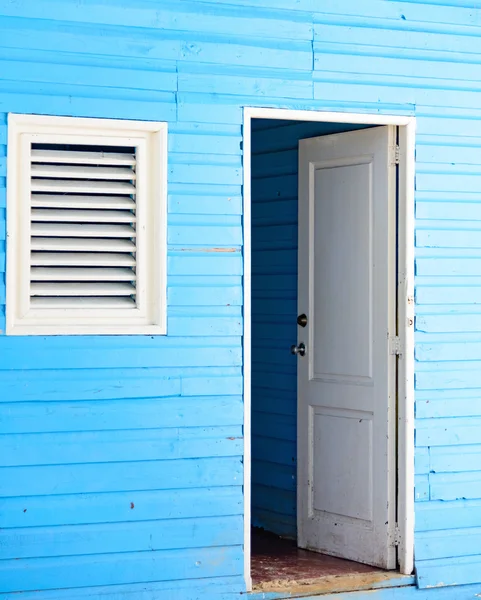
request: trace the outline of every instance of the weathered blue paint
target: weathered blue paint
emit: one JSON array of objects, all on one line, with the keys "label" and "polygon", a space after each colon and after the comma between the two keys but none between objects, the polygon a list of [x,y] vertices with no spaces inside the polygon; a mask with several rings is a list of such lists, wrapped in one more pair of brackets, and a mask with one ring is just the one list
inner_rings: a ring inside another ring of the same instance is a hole
[{"label": "weathered blue paint", "polygon": [[[416,219],[416,419],[416,562],[420,587],[454,586],[424,591],[413,586],[375,592],[380,600],[403,598],[465,600],[479,594],[481,577],[481,400],[481,241],[480,6],[467,0],[323,0],[164,0],[4,0],[0,5],[0,328],[4,329],[7,112],[169,121],[169,176],[168,336],[162,337],[84,337],[0,338],[0,501],[2,536],[0,568],[1,600],[108,599],[233,600],[243,591],[242,346],[242,118],[245,105],[417,116]],[[295,250],[263,247],[257,275],[271,265],[273,276],[296,273]],[[292,404],[276,423],[287,441],[282,460],[292,458],[292,426],[284,421]],[[293,487],[289,488],[282,521],[293,534]],[[285,278],[285,314],[293,315],[295,296],[292,279]],[[268,294],[254,297],[259,314],[280,308]],[[291,176],[279,182],[287,198],[295,198],[296,186]],[[268,450],[256,439],[255,458],[270,461]],[[256,340],[269,336],[269,324],[257,323]],[[260,199],[270,192],[261,180],[255,185]],[[288,323],[277,332],[291,343]],[[254,347],[256,357],[265,352],[263,342]],[[264,422],[274,424],[266,403]],[[284,386],[294,373],[285,371]]]}]

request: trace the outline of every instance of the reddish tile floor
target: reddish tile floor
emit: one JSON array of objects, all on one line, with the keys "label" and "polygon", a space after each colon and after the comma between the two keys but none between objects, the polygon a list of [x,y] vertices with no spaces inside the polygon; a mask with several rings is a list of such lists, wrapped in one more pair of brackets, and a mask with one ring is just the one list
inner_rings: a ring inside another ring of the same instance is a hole
[{"label": "reddish tile floor", "polygon": [[283,539],[275,535],[256,528],[252,528],[252,550],[251,569],[253,584],[257,585],[263,583],[282,580],[309,580],[332,576],[359,574],[372,574],[380,571],[378,569],[350,561],[304,550],[298,549],[295,541]]}]

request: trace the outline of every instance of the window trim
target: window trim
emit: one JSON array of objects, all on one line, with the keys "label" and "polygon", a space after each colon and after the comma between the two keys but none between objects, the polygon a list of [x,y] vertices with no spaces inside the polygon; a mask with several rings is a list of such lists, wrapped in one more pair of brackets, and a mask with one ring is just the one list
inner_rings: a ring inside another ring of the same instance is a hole
[{"label": "window trim", "polygon": [[[17,114],[9,113],[8,118],[7,174],[6,310],[6,335],[127,335],[166,334],[167,274],[167,123],[89,118],[46,116]],[[30,200],[24,196],[28,190],[24,168],[20,169],[21,165],[30,164],[29,145],[32,139],[42,142],[46,139],[61,139],[67,144],[71,138],[84,139],[90,144],[111,143],[117,139],[123,143],[129,141],[145,155],[147,144],[149,148],[147,161],[141,167],[145,174],[144,181],[147,188],[139,209],[145,214],[144,256],[141,268],[145,275],[144,282],[149,288],[143,302],[146,309],[119,309],[113,318],[111,309],[69,309],[54,315],[54,309],[34,309],[29,307],[25,286],[25,280],[30,285],[28,269],[30,251],[29,240],[30,214]],[[146,252],[146,246],[155,250]]]}]

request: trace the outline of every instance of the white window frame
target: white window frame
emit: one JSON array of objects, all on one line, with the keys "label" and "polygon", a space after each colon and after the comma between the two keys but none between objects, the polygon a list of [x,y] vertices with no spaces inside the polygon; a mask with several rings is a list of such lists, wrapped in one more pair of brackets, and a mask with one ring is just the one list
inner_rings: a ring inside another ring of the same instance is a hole
[{"label": "white window frame", "polygon": [[[167,209],[167,124],[162,122],[147,122],[105,119],[8,114],[7,178],[6,335],[59,335],[166,334]],[[139,158],[136,202],[137,206],[138,229],[142,231],[137,253],[137,272],[140,269],[138,306],[133,309],[67,309],[63,310],[32,308],[29,304],[30,272],[30,149],[32,143],[115,145],[136,147]]]}]

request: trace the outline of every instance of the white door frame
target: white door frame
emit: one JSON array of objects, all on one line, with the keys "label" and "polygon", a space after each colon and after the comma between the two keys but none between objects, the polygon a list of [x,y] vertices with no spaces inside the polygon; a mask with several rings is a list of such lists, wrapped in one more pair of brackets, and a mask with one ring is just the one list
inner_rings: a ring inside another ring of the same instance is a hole
[{"label": "white door frame", "polygon": [[345,113],[299,110],[245,107],[244,111],[243,134],[243,166],[244,280],[244,486],[244,572],[247,591],[252,589],[250,566],[251,553],[250,540],[251,516],[251,122],[253,118],[299,121],[373,125],[390,125],[399,126],[400,163],[399,168],[398,241],[398,279],[397,286],[398,308],[398,323],[401,351],[398,362],[398,384],[397,388],[398,410],[398,462],[397,466],[398,484],[397,510],[400,541],[398,557],[401,574],[412,574],[414,567],[414,185],[415,163],[415,138],[416,118],[405,116],[355,113]]}]

